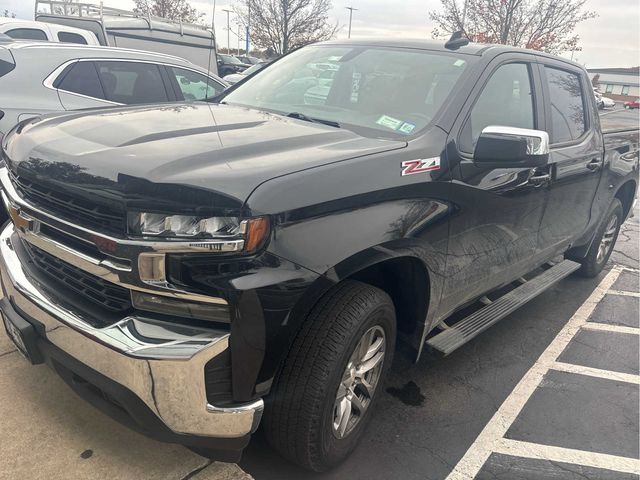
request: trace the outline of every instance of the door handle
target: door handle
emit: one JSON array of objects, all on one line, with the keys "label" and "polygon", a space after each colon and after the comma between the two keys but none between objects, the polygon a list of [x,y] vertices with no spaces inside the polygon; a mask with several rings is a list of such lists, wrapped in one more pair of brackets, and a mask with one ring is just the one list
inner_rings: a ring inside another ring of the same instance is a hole
[{"label": "door handle", "polygon": [[601,166],[600,159],[596,158],[593,158],[586,166],[586,168],[592,171],[596,171],[600,169]]},{"label": "door handle", "polygon": [[545,174],[537,175],[529,177],[528,181],[529,185],[540,186],[547,183],[551,181],[551,175],[548,173]]}]

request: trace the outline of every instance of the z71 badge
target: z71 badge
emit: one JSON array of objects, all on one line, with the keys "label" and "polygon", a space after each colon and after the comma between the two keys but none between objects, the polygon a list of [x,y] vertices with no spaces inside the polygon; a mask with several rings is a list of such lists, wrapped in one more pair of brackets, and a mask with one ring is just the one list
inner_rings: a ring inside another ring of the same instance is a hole
[{"label": "z71 badge", "polygon": [[401,165],[402,167],[402,176],[423,173],[440,169],[440,157],[433,157],[428,159],[419,159],[413,160],[403,161]]}]

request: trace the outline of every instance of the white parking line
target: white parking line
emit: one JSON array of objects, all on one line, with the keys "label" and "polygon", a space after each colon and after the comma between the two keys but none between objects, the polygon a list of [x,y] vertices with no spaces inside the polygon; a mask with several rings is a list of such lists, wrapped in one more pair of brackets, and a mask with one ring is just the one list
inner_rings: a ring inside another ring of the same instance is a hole
[{"label": "white parking line", "polygon": [[569,364],[562,362],[554,362],[550,369],[564,372],[583,375],[635,384],[640,384],[640,375],[635,375],[589,367],[579,365]]},{"label": "white parking line", "polygon": [[634,474],[640,472],[640,460],[612,455],[565,448],[538,444],[508,439],[502,439],[497,443],[495,453],[527,458],[574,464],[585,466],[610,470],[614,471]]},{"label": "white parking line", "polygon": [[580,307],[530,369],[524,376],[505,400],[462,458],[447,477],[447,480],[467,480],[475,477],[492,452],[496,451],[503,442],[504,436],[544,377],[548,370],[552,368],[558,357],[578,331],[585,323],[595,308],[618,277],[622,271],[621,267],[615,266],[605,277],[588,298]]},{"label": "white parking line", "polygon": [[582,327],[583,329],[588,330],[593,330],[604,331],[629,334],[640,335],[640,330],[639,328],[624,326],[601,323],[595,322],[586,322]]},{"label": "white parking line", "polygon": [[606,293],[612,295],[628,296],[640,298],[640,293],[636,292],[623,291],[619,290],[610,290]]}]

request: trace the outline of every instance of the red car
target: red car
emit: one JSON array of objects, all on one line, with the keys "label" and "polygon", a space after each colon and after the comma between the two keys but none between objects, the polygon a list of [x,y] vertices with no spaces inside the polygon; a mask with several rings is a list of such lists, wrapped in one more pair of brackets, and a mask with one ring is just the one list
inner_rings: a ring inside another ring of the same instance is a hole
[{"label": "red car", "polygon": [[636,100],[624,103],[624,108],[627,109],[636,109],[640,108],[640,99],[636,99]]}]

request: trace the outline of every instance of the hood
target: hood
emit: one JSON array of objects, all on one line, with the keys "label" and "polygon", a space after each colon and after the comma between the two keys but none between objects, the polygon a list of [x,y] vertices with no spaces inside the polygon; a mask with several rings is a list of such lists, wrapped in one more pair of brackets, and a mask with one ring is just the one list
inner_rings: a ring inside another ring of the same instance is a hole
[{"label": "hood", "polygon": [[10,169],[15,175],[34,178],[39,182],[89,191],[93,199],[100,195],[125,202],[154,202],[153,207],[162,203],[181,202],[185,208],[198,207],[240,207],[257,186],[272,178],[350,158],[405,147],[405,142],[362,137],[348,130],[298,120],[236,106],[198,103],[117,108],[63,114],[39,118],[24,125],[11,134],[5,145],[5,153]]},{"label": "hood", "polygon": [[236,73],[234,74],[230,74],[223,77],[223,80],[232,85],[238,82],[243,79],[246,75],[242,73]]}]

